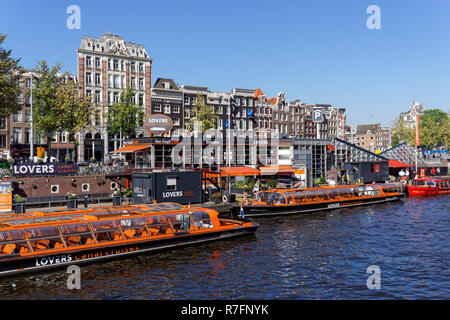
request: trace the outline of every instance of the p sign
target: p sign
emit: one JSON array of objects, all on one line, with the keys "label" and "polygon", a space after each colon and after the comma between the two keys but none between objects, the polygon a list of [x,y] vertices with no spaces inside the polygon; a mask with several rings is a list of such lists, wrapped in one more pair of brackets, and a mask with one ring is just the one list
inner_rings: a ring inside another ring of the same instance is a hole
[{"label": "p sign", "polygon": [[313,112],[313,122],[316,123],[323,123],[325,119],[324,118],[323,110],[319,109],[314,109]]}]

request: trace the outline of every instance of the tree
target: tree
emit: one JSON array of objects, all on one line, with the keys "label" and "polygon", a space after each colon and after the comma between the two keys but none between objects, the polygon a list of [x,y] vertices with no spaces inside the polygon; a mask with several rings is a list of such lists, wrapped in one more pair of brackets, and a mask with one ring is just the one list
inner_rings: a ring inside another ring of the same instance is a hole
[{"label": "tree", "polygon": [[141,107],[137,105],[134,101],[134,97],[135,95],[132,89],[129,86],[127,89],[122,91],[119,101],[110,106],[106,116],[108,130],[111,135],[120,134],[123,136],[129,135],[136,130],[137,127],[142,125],[143,121],[144,113]]},{"label": "tree", "polygon": [[450,120],[448,114],[441,110],[437,109],[425,110],[424,114],[419,117],[419,133],[420,141],[421,145],[430,147],[437,146],[450,146]]},{"label": "tree", "polygon": [[64,115],[60,122],[60,129],[67,131],[72,138],[73,136],[74,146],[74,158],[78,160],[78,142],[76,139],[75,133],[79,132],[84,129],[92,129],[93,125],[92,125],[99,113],[98,109],[96,107],[92,102],[91,96],[84,97],[79,95],[78,87],[73,80],[69,80],[60,86],[57,90],[55,105],[55,113]]},{"label": "tree", "polygon": [[16,113],[21,110],[20,98],[21,92],[20,84],[22,71],[19,65],[20,59],[13,59],[11,56],[11,50],[5,50],[1,45],[7,36],[0,34],[0,116],[7,116]]},{"label": "tree", "polygon": [[196,116],[191,118],[188,124],[188,129],[191,133],[194,129],[194,123],[199,120],[202,124],[202,133],[204,133],[208,130],[213,128],[217,128],[217,122],[218,116],[215,112],[214,107],[210,106],[205,103],[204,98],[201,93],[197,93],[197,97],[195,101],[194,108],[193,106],[192,111]]},{"label": "tree", "polygon": [[414,145],[415,141],[415,128],[408,127],[407,123],[401,118],[396,118],[394,122],[392,136],[392,146],[395,146],[401,143],[406,142],[411,145]]},{"label": "tree", "polygon": [[58,98],[58,89],[64,84],[64,80],[59,73],[62,67],[59,63],[50,68],[45,60],[41,60],[38,64],[35,71],[39,78],[36,88],[33,91],[34,106],[33,117],[34,124],[37,132],[44,134],[47,138],[47,151],[48,157],[50,157],[51,151],[51,140],[53,134],[57,132],[62,128],[65,115],[58,107],[58,103],[62,103]]}]

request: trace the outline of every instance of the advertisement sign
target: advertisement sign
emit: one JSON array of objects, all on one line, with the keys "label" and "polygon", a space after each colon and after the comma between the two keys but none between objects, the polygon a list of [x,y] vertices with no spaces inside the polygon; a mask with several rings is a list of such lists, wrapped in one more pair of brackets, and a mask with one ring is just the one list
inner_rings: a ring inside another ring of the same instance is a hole
[{"label": "advertisement sign", "polygon": [[0,212],[8,212],[12,211],[12,182],[10,181],[0,181]]},{"label": "advertisement sign", "polygon": [[159,114],[153,114],[155,115],[151,115],[145,119],[144,124],[144,128],[151,134],[162,134],[167,133],[171,131],[173,127],[173,120],[169,117],[165,115]]},{"label": "advertisement sign", "polygon": [[69,164],[65,163],[21,163],[12,165],[12,175],[15,177],[45,176],[60,175],[76,175],[78,172],[78,167],[76,163]]}]

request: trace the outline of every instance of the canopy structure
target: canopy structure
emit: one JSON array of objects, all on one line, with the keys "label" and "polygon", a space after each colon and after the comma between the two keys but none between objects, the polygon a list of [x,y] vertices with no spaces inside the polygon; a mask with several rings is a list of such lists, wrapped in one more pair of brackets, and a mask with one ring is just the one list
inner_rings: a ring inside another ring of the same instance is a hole
[{"label": "canopy structure", "polygon": [[268,175],[288,174],[294,174],[295,172],[295,170],[289,165],[280,165],[278,166],[272,166],[260,167],[259,170],[261,171],[261,175],[267,176]]},{"label": "canopy structure", "polygon": [[396,160],[389,160],[389,167],[392,168],[405,168],[414,167],[414,165],[412,165],[406,164]]},{"label": "canopy structure", "polygon": [[260,171],[251,167],[223,167],[219,169],[227,175],[232,176],[247,176],[260,175],[261,173]]},{"label": "canopy structure", "polygon": [[127,145],[117,150],[113,151],[113,153],[133,153],[138,151],[142,151],[150,148],[151,146],[150,144],[146,144],[144,145]]}]

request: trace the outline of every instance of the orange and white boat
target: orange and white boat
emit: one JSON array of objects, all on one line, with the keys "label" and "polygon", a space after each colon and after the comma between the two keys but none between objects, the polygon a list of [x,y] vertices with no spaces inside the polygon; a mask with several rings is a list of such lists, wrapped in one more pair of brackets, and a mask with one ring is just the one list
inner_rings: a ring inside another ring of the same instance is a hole
[{"label": "orange and white boat", "polygon": [[333,210],[341,208],[375,204],[401,200],[406,195],[400,191],[400,187],[394,184],[375,184],[371,185],[357,185],[300,189],[285,190],[279,189],[258,192],[256,196],[256,200],[234,206],[234,213],[249,217],[264,216],[283,215],[303,213],[309,213],[317,211]]},{"label": "orange and white boat", "polygon": [[252,221],[240,218],[232,219],[220,219],[216,211],[203,208],[193,208],[171,203],[122,206],[120,207],[105,207],[85,210],[50,213],[37,212],[15,215],[0,215],[0,277],[19,273],[32,272],[52,268],[130,256],[159,250],[238,236],[255,232],[258,225]]}]

